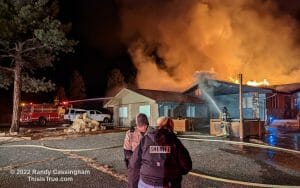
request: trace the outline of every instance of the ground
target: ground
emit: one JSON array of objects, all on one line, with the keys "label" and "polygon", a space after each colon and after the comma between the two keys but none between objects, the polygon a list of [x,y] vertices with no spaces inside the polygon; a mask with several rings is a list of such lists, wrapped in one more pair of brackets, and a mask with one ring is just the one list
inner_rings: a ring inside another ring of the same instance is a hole
[{"label": "ground", "polygon": [[[99,132],[96,134],[74,134],[70,136],[63,135],[61,131],[58,137],[53,135],[56,131],[49,129],[46,137],[38,136],[32,140],[28,137],[0,137],[0,177],[1,187],[112,187],[126,187],[126,171],[123,159],[122,143],[125,135],[125,131],[110,132],[112,131]],[[300,157],[299,144],[300,138],[296,142],[294,139],[299,137],[299,129],[287,131],[276,128],[278,135],[272,138],[277,140],[276,144],[284,142],[280,139],[285,139],[289,146],[293,143],[289,151],[272,150],[274,149],[248,146],[233,142],[226,143],[227,139],[196,133],[188,133],[180,136],[184,145],[186,146],[192,157],[193,163],[193,168],[192,173],[184,176],[182,183],[183,187],[251,187],[248,182],[263,184],[282,185],[296,185],[300,186],[300,166],[299,162]],[[262,141],[269,141],[271,135],[267,135]],[[231,180],[240,181],[234,183]],[[286,147],[283,143],[282,147]],[[230,183],[226,182],[228,179]]]}]

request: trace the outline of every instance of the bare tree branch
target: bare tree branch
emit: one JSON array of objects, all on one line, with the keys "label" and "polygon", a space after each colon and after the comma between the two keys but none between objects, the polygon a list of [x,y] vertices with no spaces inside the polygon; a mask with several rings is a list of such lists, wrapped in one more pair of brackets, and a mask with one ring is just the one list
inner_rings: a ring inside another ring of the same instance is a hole
[{"label": "bare tree branch", "polygon": [[1,58],[13,58],[15,56],[11,55],[0,55]]},{"label": "bare tree branch", "polygon": [[36,40],[33,38],[32,38],[25,40],[23,43],[25,44],[30,42],[34,42]]},{"label": "bare tree branch", "polygon": [[0,65],[0,69],[11,72],[14,72],[14,69],[13,68],[9,68],[1,66]]},{"label": "bare tree branch", "polygon": [[34,38],[29,38],[31,39],[28,39],[23,42],[24,46],[27,46],[27,48],[31,46],[37,45],[36,41],[37,42],[38,41]]},{"label": "bare tree branch", "polygon": [[0,52],[5,53],[7,53],[8,50],[6,50],[0,49]]},{"label": "bare tree branch", "polygon": [[38,50],[36,49],[41,49],[45,47],[45,45],[43,45],[39,46],[30,48],[28,48],[22,51],[21,53],[25,53],[31,51]]}]

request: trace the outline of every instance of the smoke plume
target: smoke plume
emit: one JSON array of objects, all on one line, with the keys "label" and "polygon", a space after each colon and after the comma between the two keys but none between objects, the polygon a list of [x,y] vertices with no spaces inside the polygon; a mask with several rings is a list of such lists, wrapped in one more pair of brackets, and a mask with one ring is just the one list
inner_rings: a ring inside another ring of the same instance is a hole
[{"label": "smoke plume", "polygon": [[132,0],[121,2],[122,37],[129,47],[129,52],[135,65],[138,69],[137,80],[139,87],[144,88],[181,91],[195,82],[193,75],[196,71],[214,71],[217,79],[229,81],[229,77],[235,77],[239,72],[244,75],[245,80],[255,80],[260,81],[267,78],[271,84],[279,84],[299,82],[300,78],[300,64],[299,31],[297,22],[291,16],[282,14],[278,9],[274,1],[250,0],[163,0],[156,0],[146,1]]}]

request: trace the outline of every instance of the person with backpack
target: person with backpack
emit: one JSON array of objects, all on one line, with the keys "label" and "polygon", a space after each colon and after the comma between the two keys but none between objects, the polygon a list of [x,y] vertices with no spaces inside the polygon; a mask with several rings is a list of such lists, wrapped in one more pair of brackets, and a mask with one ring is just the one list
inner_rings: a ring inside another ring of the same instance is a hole
[{"label": "person with backpack", "polygon": [[188,151],[183,145],[173,132],[174,126],[172,119],[166,117],[162,117],[157,120],[157,128],[153,130],[143,137],[139,145],[134,152],[130,160],[128,172],[128,187],[132,188],[141,187],[148,188],[153,187],[160,188],[180,188],[181,186],[182,176],[188,173],[192,168],[192,161]]}]

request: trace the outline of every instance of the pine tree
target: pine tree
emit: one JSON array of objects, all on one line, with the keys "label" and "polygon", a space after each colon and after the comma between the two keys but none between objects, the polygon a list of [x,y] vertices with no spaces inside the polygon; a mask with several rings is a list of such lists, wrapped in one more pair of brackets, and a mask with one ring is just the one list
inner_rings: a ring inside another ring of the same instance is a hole
[{"label": "pine tree", "polygon": [[81,75],[78,71],[74,71],[71,81],[70,88],[70,99],[77,100],[86,98],[86,94],[85,83],[82,76]]},{"label": "pine tree", "polygon": [[19,129],[19,106],[21,98],[21,91],[30,92],[49,91],[54,89],[55,85],[50,81],[46,81],[46,78],[38,79],[33,77],[37,70],[38,69],[51,66],[56,57],[62,52],[68,53],[73,51],[73,47],[77,42],[73,40],[68,40],[65,35],[65,30],[68,28],[63,26],[59,20],[55,19],[59,10],[58,5],[56,1],[42,0],[0,0],[0,79],[0,87],[7,88],[12,84],[14,85],[13,100],[13,107],[12,122],[10,132],[17,132]]},{"label": "pine tree", "polygon": [[119,69],[113,69],[110,73],[108,78],[107,85],[107,90],[106,95],[111,96],[113,96],[114,95],[124,87],[126,87],[126,84],[124,80],[124,76],[123,75]]},{"label": "pine tree", "polygon": [[56,94],[56,97],[54,97],[60,101],[66,100],[67,99],[64,87],[63,86],[59,86],[61,87],[58,87]]}]

